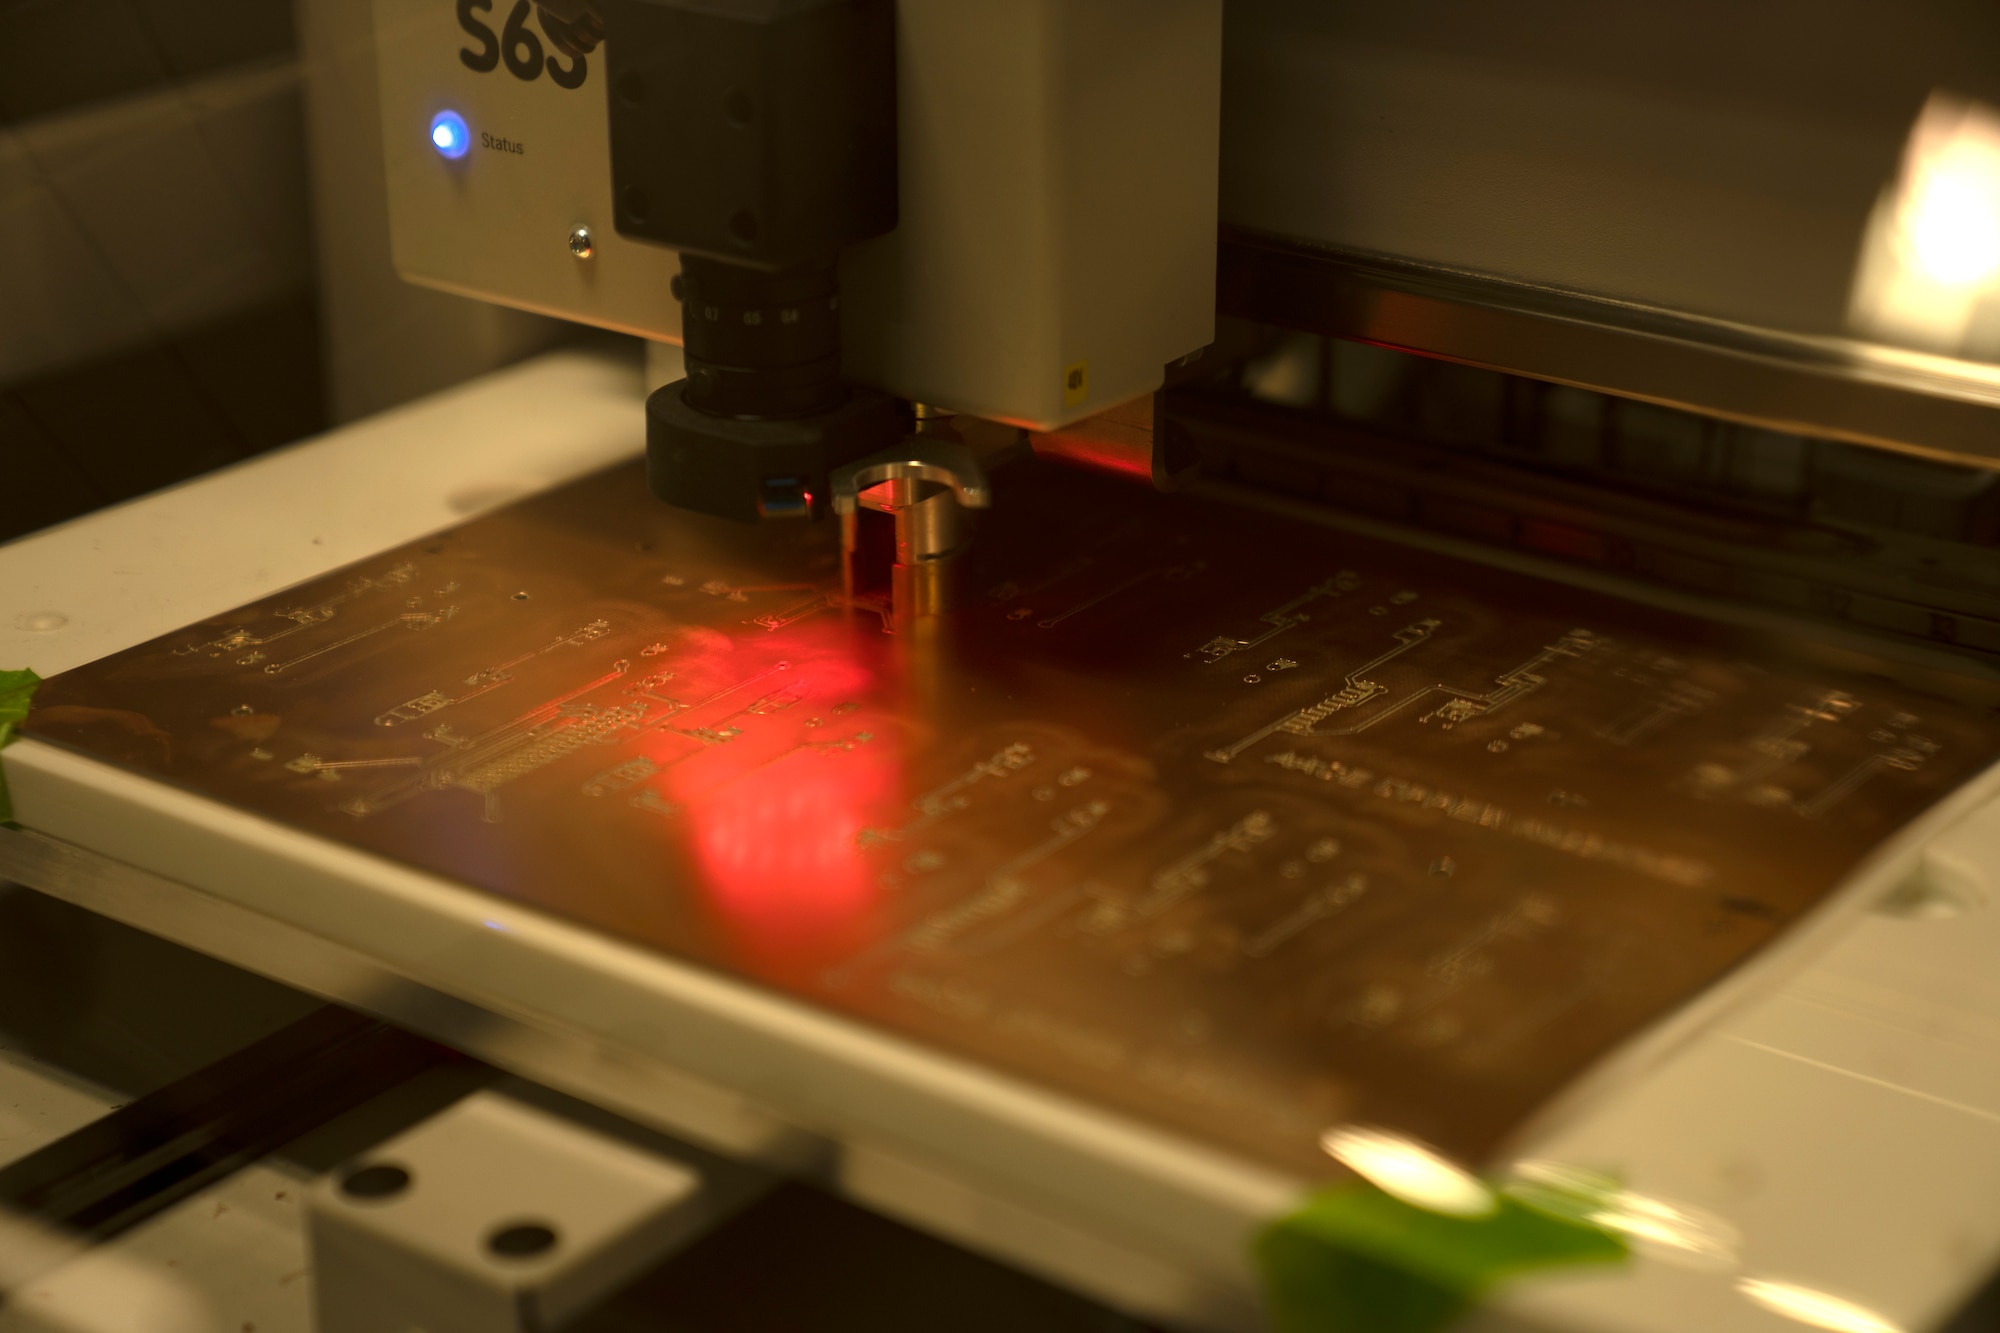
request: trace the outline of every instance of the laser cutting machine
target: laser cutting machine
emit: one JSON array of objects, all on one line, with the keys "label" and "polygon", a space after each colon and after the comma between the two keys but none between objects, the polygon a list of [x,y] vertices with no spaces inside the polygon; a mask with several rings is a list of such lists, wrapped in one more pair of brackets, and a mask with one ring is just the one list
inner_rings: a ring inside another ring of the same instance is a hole
[{"label": "laser cutting machine", "polygon": [[[0,648],[47,677],[3,765],[18,827],[0,831],[0,872],[28,887],[379,1020],[314,1013],[67,1148],[0,1171],[20,1327],[111,1328],[143,1299],[172,1327],[234,1327],[255,1272],[260,1327],[523,1328],[662,1317],[750,1200],[794,1177],[1093,1303],[1089,1317],[1216,1329],[1927,1330],[1974,1306],[2000,1255],[1998,943],[1999,372],[1986,360],[2000,245],[1992,18],[1935,7],[1918,19],[1552,5],[1503,21],[1450,4],[1358,13],[1290,0],[571,0],[555,4],[375,0],[379,119],[393,264],[403,280],[648,339],[651,390],[618,352],[566,350],[0,551],[21,611]],[[189,1240],[255,1193],[264,1232]],[[351,1106],[421,1084],[390,1129]],[[168,1241],[214,1251],[198,1275],[164,1268]]]}]

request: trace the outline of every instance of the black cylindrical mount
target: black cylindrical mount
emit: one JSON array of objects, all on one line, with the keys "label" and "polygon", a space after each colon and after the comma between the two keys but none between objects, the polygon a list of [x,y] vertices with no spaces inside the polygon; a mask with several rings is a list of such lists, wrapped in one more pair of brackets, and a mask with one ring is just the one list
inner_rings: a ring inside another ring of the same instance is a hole
[{"label": "black cylindrical mount", "polygon": [[657,390],[648,403],[648,450],[653,488],[667,502],[705,513],[748,519],[825,513],[831,469],[893,444],[903,427],[894,399],[842,382],[836,263],[843,249],[894,229],[897,221],[896,0],[592,0],[603,21],[614,221],[621,236],[678,250],[687,378]]}]

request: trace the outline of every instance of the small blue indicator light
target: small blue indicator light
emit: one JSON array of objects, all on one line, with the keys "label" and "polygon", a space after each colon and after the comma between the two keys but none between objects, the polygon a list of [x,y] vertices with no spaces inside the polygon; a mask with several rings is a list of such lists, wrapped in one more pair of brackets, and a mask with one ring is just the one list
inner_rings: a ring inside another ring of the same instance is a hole
[{"label": "small blue indicator light", "polygon": [[456,160],[465,156],[470,146],[470,133],[464,118],[454,111],[446,110],[438,113],[430,122],[430,138],[438,153],[447,159]]}]

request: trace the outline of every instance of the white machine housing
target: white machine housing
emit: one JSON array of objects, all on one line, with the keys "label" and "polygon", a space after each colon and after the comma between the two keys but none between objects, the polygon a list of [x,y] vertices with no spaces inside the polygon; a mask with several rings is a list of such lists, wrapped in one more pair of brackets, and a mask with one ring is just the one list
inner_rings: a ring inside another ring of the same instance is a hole
[{"label": "white machine housing", "polygon": [[[1222,0],[900,0],[898,7],[899,227],[845,253],[840,272],[846,369],[850,379],[897,395],[1035,429],[1052,429],[1157,389],[1167,366],[1213,340]],[[606,90],[600,55],[587,59],[576,87],[568,59],[556,55],[523,6],[477,0],[374,0],[394,264],[409,281],[659,340],[680,341],[680,310],[668,291],[679,257],[668,249],[619,237],[613,228]],[[470,129],[470,151],[453,161],[428,138],[435,115],[456,110]],[[479,73],[459,55],[485,52],[484,29],[504,48],[494,69]],[[590,231],[591,257],[573,256],[568,239],[579,225]]]}]

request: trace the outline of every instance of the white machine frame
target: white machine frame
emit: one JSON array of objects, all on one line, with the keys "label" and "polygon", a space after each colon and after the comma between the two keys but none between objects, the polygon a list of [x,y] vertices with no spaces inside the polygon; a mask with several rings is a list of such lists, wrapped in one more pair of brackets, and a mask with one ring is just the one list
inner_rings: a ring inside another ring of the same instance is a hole
[{"label": "white machine frame", "polygon": [[[1213,341],[1222,33],[1222,0],[903,0],[897,7],[898,226],[845,252],[840,271],[844,371],[849,379],[910,399],[1047,431],[1157,390],[1169,365]],[[614,226],[604,58],[590,56],[581,85],[567,90],[539,72],[473,71],[459,56],[482,48],[444,0],[374,0],[389,228],[396,271],[412,282],[659,340],[680,341],[682,312],[668,291],[680,259],[672,250],[619,237]],[[460,112],[474,143],[462,159],[444,159],[426,137],[436,114]],[[589,258],[573,255],[569,238],[581,226],[592,238]],[[498,30],[507,4],[466,18]]]}]

